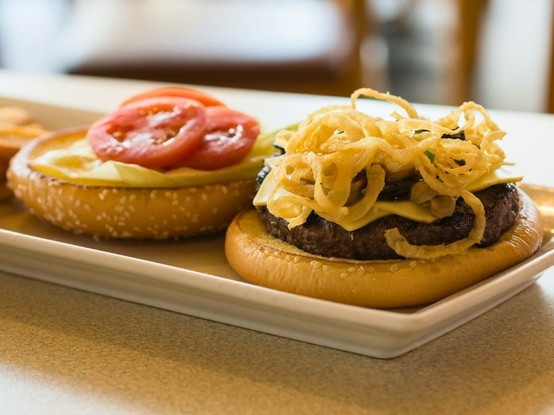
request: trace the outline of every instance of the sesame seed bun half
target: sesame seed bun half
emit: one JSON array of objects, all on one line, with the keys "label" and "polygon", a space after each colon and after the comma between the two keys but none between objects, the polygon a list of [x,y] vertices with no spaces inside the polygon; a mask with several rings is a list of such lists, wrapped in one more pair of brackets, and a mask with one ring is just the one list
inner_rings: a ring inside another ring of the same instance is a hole
[{"label": "sesame seed bun half", "polygon": [[216,184],[170,188],[124,187],[82,185],[49,176],[34,170],[28,162],[52,148],[58,148],[83,136],[86,129],[81,128],[49,134],[26,145],[11,161],[7,174],[9,186],[17,197],[32,213],[56,226],[75,233],[89,235],[96,238],[141,239],[162,239],[197,236],[214,233],[226,228],[236,214],[250,204],[255,186],[255,179]]},{"label": "sesame seed bun half", "polygon": [[515,225],[494,244],[485,248],[472,247],[463,254],[446,256],[431,260],[402,259],[398,260],[366,261],[317,256],[305,252],[269,234],[254,209],[243,211],[236,217],[227,230],[225,245],[225,254],[232,268],[246,280],[258,285],[278,290],[342,303],[375,308],[397,308],[430,304],[468,287],[516,264],[530,256],[540,247],[543,237],[543,225],[539,212],[529,197],[519,190],[520,194],[520,211]]}]

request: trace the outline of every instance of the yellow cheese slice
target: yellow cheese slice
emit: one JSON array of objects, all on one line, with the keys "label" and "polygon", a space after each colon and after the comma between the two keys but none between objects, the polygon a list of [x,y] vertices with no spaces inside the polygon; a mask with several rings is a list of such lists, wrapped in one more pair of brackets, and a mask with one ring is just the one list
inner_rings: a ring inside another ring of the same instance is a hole
[{"label": "yellow cheese slice", "polygon": [[277,151],[272,145],[274,138],[271,134],[258,138],[254,146],[245,159],[235,165],[216,170],[208,171],[197,170],[185,167],[163,172],[157,170],[149,169],[133,164],[128,164],[115,161],[102,161],[98,159],[90,146],[83,132],[83,136],[75,140],[68,147],[52,149],[30,160],[30,166],[35,170],[46,175],[81,185],[96,186],[131,187],[172,187],[195,186],[219,183],[226,183],[242,180],[249,180],[255,178],[263,164],[263,160]]},{"label": "yellow cheese slice", "polygon": [[[345,220],[338,224],[348,231],[352,231],[360,228],[382,217],[390,215],[397,215],[415,221],[422,223],[431,223],[438,219],[432,215],[429,208],[420,205],[410,200],[405,201],[392,202],[386,201],[377,201],[368,212],[368,213],[358,220],[354,221]],[[502,168],[482,176],[469,185],[467,190],[474,192],[491,186],[497,184],[517,182],[521,181],[523,177],[512,173],[506,168]],[[267,175],[259,189],[252,203],[256,206],[261,206],[265,205],[273,195],[280,196],[287,192],[276,186],[276,181],[272,170]],[[320,214],[324,219],[326,214]]]}]

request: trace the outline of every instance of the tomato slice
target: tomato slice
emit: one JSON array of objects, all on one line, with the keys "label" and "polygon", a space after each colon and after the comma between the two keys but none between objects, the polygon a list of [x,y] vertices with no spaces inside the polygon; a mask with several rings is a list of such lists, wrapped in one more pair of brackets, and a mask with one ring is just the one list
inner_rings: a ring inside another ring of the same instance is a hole
[{"label": "tomato slice", "polygon": [[154,98],[142,101],[130,106],[120,108],[111,114],[99,120],[88,129],[87,137],[92,148],[101,160],[114,160],[126,163],[137,164],[147,168],[161,168],[169,166],[189,156],[201,144],[207,123],[206,111],[204,106],[192,99],[176,98]]},{"label": "tomato slice", "polygon": [[122,107],[146,99],[160,97],[173,97],[193,99],[207,107],[212,106],[225,106],[225,104],[208,94],[194,89],[175,86],[171,86],[167,87],[162,87],[146,91],[133,96],[125,100],[120,106]]},{"label": "tomato slice", "polygon": [[226,107],[206,107],[207,124],[201,144],[192,154],[173,167],[188,167],[201,170],[213,170],[233,165],[241,161],[248,154],[260,132],[260,127],[258,122],[250,116]]}]

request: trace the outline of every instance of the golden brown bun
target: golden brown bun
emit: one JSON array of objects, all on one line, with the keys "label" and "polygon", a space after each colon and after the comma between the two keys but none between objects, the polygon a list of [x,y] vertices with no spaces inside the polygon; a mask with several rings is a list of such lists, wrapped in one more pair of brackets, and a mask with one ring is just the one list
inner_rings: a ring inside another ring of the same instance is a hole
[{"label": "golden brown bun", "polygon": [[472,248],[464,255],[452,255],[433,260],[410,260],[364,261],[322,257],[307,253],[268,234],[256,212],[252,209],[240,213],[231,224],[226,235],[225,250],[228,261],[234,270],[246,280],[259,285],[283,291],[349,304],[379,308],[405,307],[432,303],[501,271],[527,258],[539,248],[543,237],[543,228],[540,216],[534,204],[524,193],[520,191],[522,207],[516,223],[498,242],[488,248]]},{"label": "golden brown bun", "polygon": [[250,203],[256,180],[240,181],[223,184],[205,185],[194,187],[166,188],[142,188],[87,186],[75,184],[44,175],[30,168],[27,161],[59,142],[70,141],[78,136],[82,136],[84,129],[51,134],[27,145],[13,158],[8,171],[8,182],[15,194],[29,209],[32,213],[64,229],[101,238],[163,239],[174,237],[187,237],[212,233],[225,228],[236,214]]}]

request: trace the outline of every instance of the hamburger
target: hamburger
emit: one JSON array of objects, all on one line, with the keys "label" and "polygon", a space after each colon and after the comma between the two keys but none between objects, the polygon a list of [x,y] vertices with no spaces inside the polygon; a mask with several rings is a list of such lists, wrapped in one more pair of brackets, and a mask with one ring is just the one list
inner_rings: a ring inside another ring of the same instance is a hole
[{"label": "hamburger", "polygon": [[[532,200],[516,186],[523,177],[506,172],[505,156],[498,143],[505,135],[481,105],[468,101],[435,122],[421,117],[413,106],[402,98],[365,88],[353,92],[350,105],[325,107],[311,114],[295,128],[282,130],[276,136],[275,144],[282,154],[267,159],[258,177],[258,189],[252,207],[240,213],[232,222],[227,232],[225,246],[226,256],[233,269],[246,280],[270,288],[342,303],[379,308],[407,307],[432,303],[501,271],[531,256],[539,248],[543,235],[541,218]],[[374,117],[357,108],[357,101],[361,96],[390,102],[399,107],[390,120]]]},{"label": "hamburger", "polygon": [[126,99],[120,107],[88,127],[76,128],[47,134],[23,147],[12,160],[7,173],[8,183],[15,195],[33,214],[65,230],[98,238],[139,239],[161,239],[205,235],[224,229],[235,215],[251,202],[258,172],[265,158],[273,152],[272,142],[260,137],[260,124],[251,116],[230,108],[217,99],[200,91],[179,87],[165,87],[146,91]]}]

